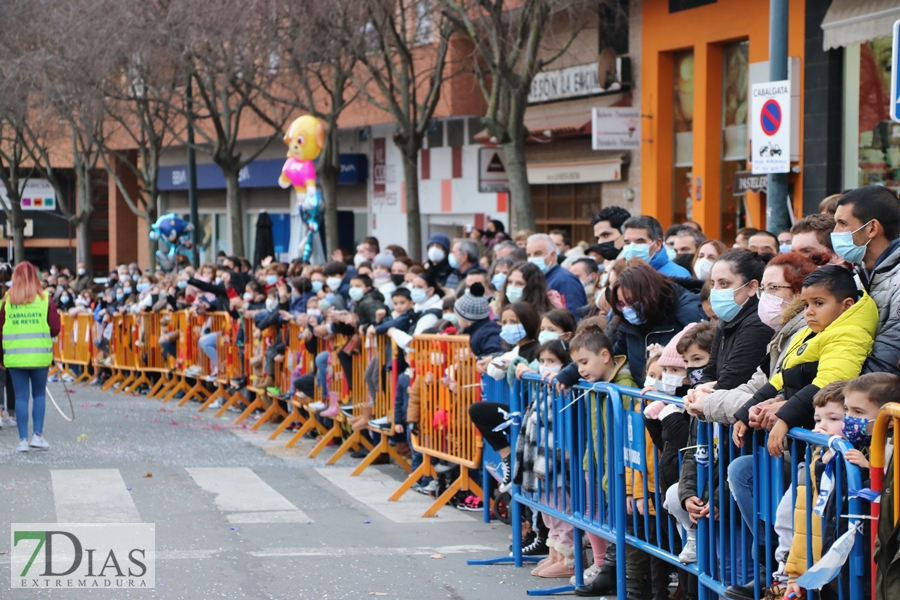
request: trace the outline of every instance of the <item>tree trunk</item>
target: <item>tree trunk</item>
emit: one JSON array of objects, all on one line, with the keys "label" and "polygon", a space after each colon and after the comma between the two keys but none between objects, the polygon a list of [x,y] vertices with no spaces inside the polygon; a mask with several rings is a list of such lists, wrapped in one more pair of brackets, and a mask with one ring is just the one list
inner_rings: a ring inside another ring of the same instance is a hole
[{"label": "tree trunk", "polygon": [[422,249],[421,222],[420,212],[418,180],[418,146],[413,142],[409,142],[400,148],[403,157],[404,177],[406,188],[406,205],[408,238],[407,243],[407,251],[410,257],[417,261],[421,259]]},{"label": "tree trunk", "polygon": [[25,259],[24,233],[25,225],[23,213],[21,207],[21,198],[14,199],[10,198],[11,217],[9,224],[13,239],[13,257],[11,257],[10,263],[17,264]]},{"label": "tree trunk", "polygon": [[80,216],[76,223],[77,248],[76,257],[77,261],[84,263],[88,273],[93,272],[90,233],[90,215],[86,214]]},{"label": "tree trunk", "polygon": [[326,261],[332,252],[339,247],[337,193],[338,179],[340,175],[340,157],[337,136],[337,126],[329,127],[318,176],[322,189],[322,193],[324,202],[325,232],[326,247],[325,251]]},{"label": "tree trunk", "polygon": [[148,200],[146,208],[146,218],[148,234],[148,251],[149,269],[154,272],[155,272],[157,264],[156,253],[159,247],[159,242],[151,239],[150,240],[149,233],[152,229],[152,226],[158,218],[158,211],[156,202],[152,203]]},{"label": "tree trunk", "polygon": [[515,231],[524,229],[536,231],[535,219],[527,173],[527,166],[525,152],[525,140],[523,134],[512,136],[509,142],[503,144],[504,153],[509,182],[511,200],[510,204],[515,218],[515,224],[510,220],[511,235]]},{"label": "tree trunk", "polygon": [[[222,168],[226,181],[226,205],[230,223],[231,243],[231,253],[235,256],[243,257],[248,255],[244,245],[244,239],[243,222],[244,216],[241,208],[239,182],[239,170],[235,169],[228,169]],[[195,224],[196,228],[200,224]]]}]

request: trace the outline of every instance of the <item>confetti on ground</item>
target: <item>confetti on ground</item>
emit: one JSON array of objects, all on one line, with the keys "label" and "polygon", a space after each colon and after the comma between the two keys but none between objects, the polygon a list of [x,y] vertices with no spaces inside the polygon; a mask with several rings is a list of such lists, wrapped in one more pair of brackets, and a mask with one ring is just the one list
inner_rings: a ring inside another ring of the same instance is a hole
[{"label": "confetti on ground", "polygon": [[78,436],[77,435],[76,441],[79,442],[83,442],[87,440],[88,439],[88,435],[86,434],[82,434]]},{"label": "confetti on ground", "polygon": [[170,421],[168,425],[179,426],[194,429],[209,429],[218,431],[222,430],[241,429],[247,429],[248,426],[244,424],[227,426],[217,425],[211,424],[197,425],[185,423],[180,423],[176,421]]},{"label": "confetti on ground", "polygon": [[437,553],[429,556],[432,559],[442,559],[446,557],[444,556],[446,555]]},{"label": "confetti on ground", "polygon": [[362,523],[367,524],[371,524],[371,520],[366,520]]},{"label": "confetti on ground", "polygon": [[147,473],[141,476],[144,478],[152,478],[152,473]]}]

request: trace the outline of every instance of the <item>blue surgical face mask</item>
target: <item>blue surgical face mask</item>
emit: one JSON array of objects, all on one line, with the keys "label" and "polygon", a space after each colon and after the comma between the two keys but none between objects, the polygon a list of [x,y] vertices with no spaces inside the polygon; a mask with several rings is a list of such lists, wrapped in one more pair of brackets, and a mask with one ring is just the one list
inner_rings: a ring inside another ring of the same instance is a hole
[{"label": "blue surgical face mask", "polygon": [[542,345],[560,338],[561,334],[552,331],[544,330],[539,333],[538,338],[539,343]]},{"label": "blue surgical face mask", "polygon": [[651,257],[650,254],[650,244],[638,244],[632,243],[624,246],[622,253],[623,258],[627,260],[634,258],[638,258],[644,260],[645,262],[649,262]]},{"label": "blue surgical face mask", "polygon": [[330,307],[334,305],[335,299],[334,293],[330,293],[326,294],[325,300],[329,303]]},{"label": "blue surgical face mask", "polygon": [[456,255],[451,253],[448,258],[449,266],[450,264],[451,268],[456,269],[459,267],[459,263],[456,257]]},{"label": "blue surgical face mask", "polygon": [[323,282],[321,281],[312,281],[311,286],[312,284],[312,292],[317,293],[323,289]]},{"label": "blue surgical face mask", "polygon": [[644,324],[645,320],[643,317],[641,317],[635,308],[630,306],[626,306],[620,310],[622,310],[623,317],[630,323],[637,326]]},{"label": "blue surgical face mask", "polygon": [[746,286],[750,283],[748,282],[738,288],[730,289],[715,289],[710,291],[710,301],[711,307],[716,316],[724,321],[730,321],[736,316],[741,309],[742,305],[738,304],[734,299],[734,295],[736,291]]},{"label": "blue surgical face mask", "polygon": [[120,302],[124,299],[125,295],[121,293],[117,293],[116,296],[117,301],[121,301]]},{"label": "blue surgical face mask", "polygon": [[136,287],[137,291],[139,292],[143,292],[149,288],[151,284],[147,283],[138,283]]},{"label": "blue surgical face mask", "polygon": [[266,282],[268,285],[272,285],[276,284],[278,280],[278,276],[274,274],[270,274],[266,276]]},{"label": "blue surgical face mask", "polygon": [[123,291],[125,295],[129,295],[131,294],[133,290],[130,286],[127,286],[123,288]]},{"label": "blue surgical face mask", "polygon": [[70,296],[66,295],[62,295],[60,298],[60,299],[63,304],[67,304],[70,300]]},{"label": "blue surgical face mask", "polygon": [[549,269],[548,265],[546,263],[546,257],[529,257],[528,261],[536,266],[540,269],[542,273],[546,274]]},{"label": "blue surgical face mask", "polygon": [[178,289],[184,290],[187,286],[187,281],[185,280],[179,280],[176,285]]},{"label": "blue surgical face mask", "polygon": [[525,338],[526,334],[524,327],[520,324],[509,324],[501,326],[500,338],[511,345],[515,345],[523,339]]},{"label": "blue surgical face mask", "polygon": [[505,283],[507,278],[506,274],[502,273],[497,273],[491,278],[491,283],[494,288],[498,290],[502,288]]},{"label": "blue surgical face mask", "polygon": [[852,232],[832,232],[831,237],[832,245],[835,253],[844,260],[851,263],[857,263],[861,261],[865,254],[866,248],[871,239],[867,240],[865,245],[861,246],[856,245],[853,239],[853,235],[860,230],[866,227],[871,221],[871,220]]},{"label": "blue surgical face mask", "polygon": [[863,417],[857,417],[848,415],[844,415],[842,427],[842,435],[855,447],[869,446],[871,441],[872,435],[868,433],[868,426],[872,421]]},{"label": "blue surgical face mask", "polygon": [[677,255],[675,248],[667,246],[666,245],[665,250],[669,260],[674,260]]},{"label": "blue surgical face mask", "polygon": [[779,245],[779,249],[780,253],[786,253],[784,254],[791,252],[791,243],[783,243]]},{"label": "blue surgical face mask", "polygon": [[511,303],[515,303],[520,301],[522,297],[523,293],[523,288],[511,285],[507,285],[506,290],[506,297]]},{"label": "blue surgical face mask", "polygon": [[352,300],[357,301],[361,300],[366,292],[362,288],[356,287],[351,287],[348,292],[348,294]]},{"label": "blue surgical face mask", "polygon": [[443,319],[448,321],[454,325],[458,325],[458,318],[456,314],[452,312],[448,313],[444,313],[443,315]]},{"label": "blue surgical face mask", "polygon": [[410,291],[411,298],[414,303],[420,305],[424,303],[427,299],[427,291],[425,290],[412,288]]}]

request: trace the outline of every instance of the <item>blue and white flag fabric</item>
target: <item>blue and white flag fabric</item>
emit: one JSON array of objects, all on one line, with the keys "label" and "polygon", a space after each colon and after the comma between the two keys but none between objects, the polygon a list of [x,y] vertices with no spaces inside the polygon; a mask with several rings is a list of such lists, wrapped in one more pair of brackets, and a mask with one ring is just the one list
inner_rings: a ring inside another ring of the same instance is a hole
[{"label": "blue and white flag fabric", "polygon": [[804,574],[797,579],[797,584],[801,587],[808,590],[817,590],[822,588],[839,575],[841,569],[848,559],[854,544],[857,533],[861,530],[862,525],[860,521],[851,521],[848,531],[837,539],[827,553]]}]

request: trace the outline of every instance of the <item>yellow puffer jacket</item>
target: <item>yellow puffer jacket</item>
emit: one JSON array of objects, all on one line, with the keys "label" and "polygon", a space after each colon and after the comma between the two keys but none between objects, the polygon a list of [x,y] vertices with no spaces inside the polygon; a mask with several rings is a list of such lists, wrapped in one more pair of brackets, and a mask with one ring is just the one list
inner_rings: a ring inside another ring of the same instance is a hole
[{"label": "yellow puffer jacket", "polygon": [[793,338],[779,370],[770,380],[770,384],[777,390],[783,389],[784,384],[782,371],[804,363],[818,362],[817,372],[812,384],[821,389],[830,382],[853,379],[859,376],[862,366],[872,349],[873,341],[878,324],[878,310],[872,298],[864,292],[862,298],[842,314],[832,323],[821,332],[807,340],[813,331],[808,327],[804,327]]},{"label": "yellow puffer jacket", "polygon": [[[822,550],[821,518],[814,514],[811,519],[812,529],[812,542],[813,560],[809,563],[807,555],[807,502],[806,485],[798,485],[796,492],[796,503],[794,511],[794,534],[785,567],[785,571],[791,583],[806,572],[808,564],[815,564],[821,558]],[[818,493],[813,484],[811,497],[814,504]]]},{"label": "yellow puffer jacket", "polygon": [[[649,509],[649,514],[655,516],[656,512],[653,500],[655,496],[656,487],[655,474],[655,466],[657,457],[655,446],[649,433],[645,430],[645,454],[647,466],[647,490]],[[639,501],[643,502],[644,492],[643,471],[626,467],[625,471],[626,485],[626,495],[634,497],[636,505]],[[660,490],[662,500],[664,500],[666,490]],[[634,410],[641,411],[641,407],[639,406]]]}]

